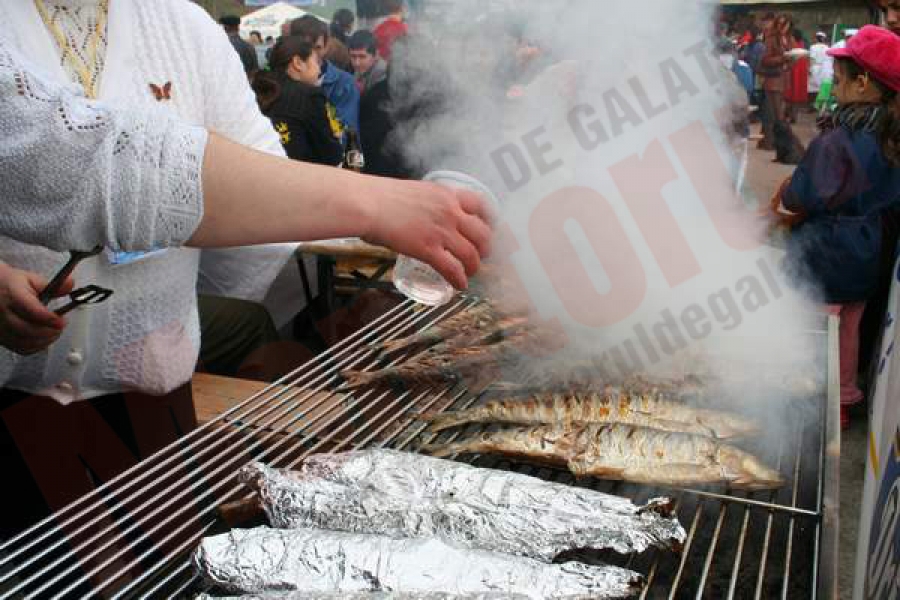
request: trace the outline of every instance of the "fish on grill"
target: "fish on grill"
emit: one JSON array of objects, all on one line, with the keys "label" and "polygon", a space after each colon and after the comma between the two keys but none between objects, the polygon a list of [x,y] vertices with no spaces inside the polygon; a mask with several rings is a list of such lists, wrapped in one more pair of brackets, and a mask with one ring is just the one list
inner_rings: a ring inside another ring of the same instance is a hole
[{"label": "fish on grill", "polygon": [[499,380],[491,383],[487,391],[495,395],[505,395],[521,397],[549,391],[564,392],[573,390],[588,391],[602,391],[610,386],[620,387],[630,392],[639,393],[663,393],[670,398],[689,401],[708,400],[709,393],[701,379],[692,376],[682,377],[652,377],[645,374],[634,374],[624,377],[610,377],[606,375],[608,371],[600,367],[594,361],[577,359],[561,361],[557,359],[548,364],[534,363],[529,364],[529,371],[523,379],[516,381]]},{"label": "fish on grill", "polygon": [[[343,482],[323,471],[279,471],[254,462],[240,471],[240,480],[258,492],[271,525],[284,529],[310,528],[383,535],[398,538],[435,538],[457,547],[499,552],[551,562],[560,555],[572,551],[598,551],[610,549],[623,554],[642,552],[651,547],[679,550],[686,534],[671,512],[669,499],[657,499],[642,508],[627,502],[620,506],[612,505],[602,493],[590,491],[584,494],[586,511],[574,513],[560,501],[518,505],[486,497],[481,486],[486,481],[498,490],[509,476],[504,471],[474,472],[470,484],[452,494],[437,494],[434,487],[425,489],[433,493],[413,493],[405,481],[411,470],[385,471],[378,484],[367,484],[361,481]],[[555,486],[536,479],[527,483],[532,488]],[[555,500],[548,488],[542,495],[549,500]],[[418,455],[408,454],[409,461],[419,461]]]},{"label": "fish on grill", "polygon": [[643,580],[639,573],[626,569],[607,565],[589,565],[581,563],[549,564],[526,558],[478,550],[461,550],[434,539],[395,539],[390,537],[308,529],[258,529],[234,530],[229,533],[205,538],[194,555],[194,563],[205,582],[226,592],[257,594],[271,592],[333,593],[390,592],[420,594],[436,592],[464,595],[491,593],[519,594],[531,599],[629,598],[640,590]]},{"label": "fish on grill", "polygon": [[495,346],[480,347],[460,349],[452,354],[444,354],[429,352],[396,366],[366,372],[352,369],[344,370],[340,374],[344,381],[343,389],[353,389],[373,385],[385,385],[411,387],[417,385],[454,384],[467,379],[482,377],[486,382],[502,371],[502,362],[507,359],[503,351]]},{"label": "fish on grill", "polygon": [[407,386],[455,383],[462,381],[487,383],[501,377],[506,371],[513,370],[526,357],[536,355],[546,350],[547,335],[527,329],[520,329],[498,343],[469,347],[447,348],[442,345],[432,348],[413,358],[395,366],[367,372],[352,369],[341,371],[341,377],[345,380],[344,389],[352,389],[370,385],[396,385]]},{"label": "fish on grill", "polygon": [[489,302],[480,302],[474,306],[466,309],[424,330],[404,338],[380,342],[372,345],[373,349],[386,353],[397,352],[415,347],[443,343],[445,348],[454,348],[467,346],[472,344],[485,343],[494,338],[499,340],[510,331],[527,323],[527,316],[523,314],[503,314]]},{"label": "fish on grill", "polygon": [[532,425],[547,424],[571,425],[589,423],[622,423],[675,432],[681,432],[726,439],[751,436],[760,432],[761,428],[755,420],[723,411],[697,408],[668,399],[663,393],[652,390],[642,392],[611,386],[602,391],[579,391],[538,393],[527,399],[512,398],[491,401],[481,406],[462,411],[423,414],[417,418],[430,422],[432,431],[439,431],[456,426],[471,423],[495,423]]},{"label": "fish on grill", "polygon": [[520,427],[482,433],[472,438],[449,444],[428,444],[421,449],[438,457],[464,453],[494,453],[566,467],[576,476],[591,476],[637,483],[679,486],[702,484],[726,484],[732,488],[753,490],[772,489],[782,486],[784,481],[781,475],[747,452],[708,437],[620,424],[599,425],[591,424],[572,427],[554,426]]}]

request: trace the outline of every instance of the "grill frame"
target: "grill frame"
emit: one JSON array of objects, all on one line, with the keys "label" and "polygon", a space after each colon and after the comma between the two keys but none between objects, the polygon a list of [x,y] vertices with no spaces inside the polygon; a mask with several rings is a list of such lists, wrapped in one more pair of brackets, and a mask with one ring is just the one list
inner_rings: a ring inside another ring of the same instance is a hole
[{"label": "grill frame", "polygon": [[[39,595],[51,597],[96,595],[114,598],[180,596],[198,588],[188,556],[202,536],[216,530],[215,507],[246,494],[230,476],[249,460],[263,460],[277,467],[293,467],[310,454],[379,446],[413,451],[424,438],[425,423],[401,422],[406,413],[465,408],[479,400],[460,385],[400,392],[368,388],[346,395],[336,409],[304,420],[329,399],[336,398],[337,371],[349,367],[369,369],[382,366],[368,349],[370,342],[399,337],[421,329],[478,301],[462,297],[445,308],[414,311],[411,301],[403,302],[316,359],[149,458],[25,532],[0,545],[0,599]],[[662,489],[607,482],[575,482],[567,472],[529,466],[494,457],[469,457],[467,462],[528,473],[556,481],[582,485],[640,500],[664,493],[675,497],[678,516],[690,534],[680,558],[655,552],[621,562],[647,574],[648,584],[640,598],[773,597],[765,586],[774,538],[786,537],[779,598],[796,598],[790,586],[793,564],[805,543],[796,542],[798,531],[812,527],[801,540],[812,540],[814,554],[809,569],[809,598],[837,598],[837,508],[840,448],[837,319],[829,316],[827,330],[811,334],[827,336],[828,396],[821,399],[818,426],[817,478],[813,508],[800,506],[800,478],[807,473],[801,462],[805,431],[794,454],[782,466],[783,446],[779,451],[779,469],[792,474],[789,501],[775,502],[778,493],[730,494],[714,490]],[[704,595],[730,530],[739,535],[726,595]],[[752,550],[760,519],[765,525],[753,594],[745,595],[740,578],[747,572],[741,565],[755,560]],[[104,518],[111,522],[98,535],[90,529]],[[87,557],[100,560],[101,566],[78,567]],[[700,561],[698,590],[685,583],[697,577],[696,560]],[[459,436],[463,431],[438,434],[443,440]],[[174,530],[164,529],[172,520]]]}]

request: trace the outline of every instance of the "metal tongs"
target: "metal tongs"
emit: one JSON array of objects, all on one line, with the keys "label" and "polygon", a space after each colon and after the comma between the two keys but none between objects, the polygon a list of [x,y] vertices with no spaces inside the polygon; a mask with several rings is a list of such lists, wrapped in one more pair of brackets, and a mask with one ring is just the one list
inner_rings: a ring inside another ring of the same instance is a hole
[{"label": "metal tongs", "polygon": [[[76,251],[70,251],[70,258],[39,295],[39,299],[45,306],[55,297],[63,284],[82,260],[98,255],[102,252],[103,247],[99,246],[88,252]],[[74,290],[68,295],[70,302],[56,310],[56,314],[61,316],[82,305],[102,303],[112,296],[113,290],[94,285],[90,285]]]}]

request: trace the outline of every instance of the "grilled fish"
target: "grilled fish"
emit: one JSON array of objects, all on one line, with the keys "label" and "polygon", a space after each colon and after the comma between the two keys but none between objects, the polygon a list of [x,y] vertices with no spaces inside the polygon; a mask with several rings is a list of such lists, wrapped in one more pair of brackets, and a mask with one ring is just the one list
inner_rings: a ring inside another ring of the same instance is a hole
[{"label": "grilled fish", "polygon": [[566,466],[575,476],[590,476],[641,483],[679,486],[722,483],[734,488],[754,490],[779,488],[784,482],[781,475],[747,452],[707,437],[620,424],[604,425],[591,424],[576,427],[546,426],[507,429],[494,432],[484,432],[473,438],[446,445],[427,445],[422,449],[439,457],[462,453],[496,453],[533,460],[552,465]]},{"label": "grilled fish", "polygon": [[748,436],[759,433],[761,429],[758,423],[750,419],[722,411],[693,408],[683,403],[670,400],[663,394],[655,391],[637,392],[622,388],[607,387],[604,391],[575,391],[564,393],[538,393],[527,399],[507,399],[494,401],[466,411],[423,414],[419,418],[431,423],[431,430],[438,431],[468,423],[547,424],[571,425],[581,423],[623,423],[674,432],[681,432],[725,439]]},{"label": "grilled fish", "polygon": [[371,371],[345,370],[340,373],[345,382],[344,388],[351,389],[378,384],[407,386],[445,384],[457,383],[470,376],[479,374],[489,379],[498,372],[490,366],[497,366],[498,349],[494,346],[460,349],[452,354],[426,353],[397,366]]},{"label": "grilled fish", "polygon": [[548,365],[533,364],[527,376],[522,381],[494,381],[489,388],[492,393],[522,396],[549,391],[567,392],[571,390],[602,391],[610,385],[618,386],[631,392],[640,393],[651,393],[662,392],[671,398],[691,400],[707,400],[708,393],[702,381],[695,377],[663,378],[651,377],[644,374],[633,374],[626,377],[609,377],[609,372],[591,361],[568,361],[561,367],[558,360]]},{"label": "grilled fish", "polygon": [[351,389],[373,384],[413,386],[419,384],[457,383],[464,380],[469,381],[477,380],[486,383],[497,379],[516,365],[524,357],[542,352],[546,347],[548,335],[526,328],[517,330],[508,337],[494,344],[469,347],[447,348],[440,345],[396,366],[373,371],[343,370],[341,376],[345,382],[345,388]]},{"label": "grilled fish", "polygon": [[477,343],[483,343],[482,339],[488,339],[493,332],[500,336],[509,329],[524,324],[528,318],[523,314],[504,315],[488,302],[482,302],[472,307],[464,310],[422,331],[407,337],[373,344],[372,348],[383,353],[395,352],[415,347],[444,343],[450,347],[461,347]]}]

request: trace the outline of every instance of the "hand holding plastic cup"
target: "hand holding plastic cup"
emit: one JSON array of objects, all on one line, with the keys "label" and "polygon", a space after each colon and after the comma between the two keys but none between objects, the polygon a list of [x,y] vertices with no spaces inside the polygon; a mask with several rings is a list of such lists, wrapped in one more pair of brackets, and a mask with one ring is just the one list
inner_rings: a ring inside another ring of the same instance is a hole
[{"label": "hand holding plastic cup", "polygon": [[[400,255],[394,268],[393,281],[398,291],[414,301],[429,306],[440,306],[450,301],[455,294],[455,290],[443,277],[427,264],[412,258]],[[500,206],[497,198],[483,183],[466,174],[453,171],[434,171],[425,176],[424,180],[451,187],[472,191],[480,195],[496,209]]]}]

